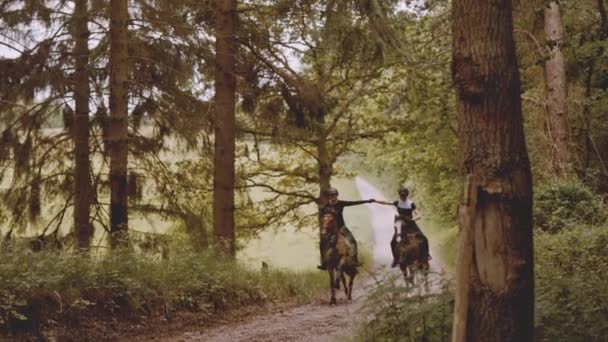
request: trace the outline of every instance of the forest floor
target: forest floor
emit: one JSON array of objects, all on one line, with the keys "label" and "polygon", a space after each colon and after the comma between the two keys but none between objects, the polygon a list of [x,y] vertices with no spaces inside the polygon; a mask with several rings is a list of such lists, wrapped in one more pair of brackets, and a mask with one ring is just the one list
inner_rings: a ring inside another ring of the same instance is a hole
[{"label": "forest floor", "polygon": [[[392,227],[394,208],[377,204],[368,206],[371,212],[374,244],[373,253],[373,274],[362,270],[360,278],[355,282],[352,301],[347,301],[343,291],[337,292],[337,306],[329,306],[329,290],[325,291],[311,304],[287,307],[280,307],[239,317],[214,328],[193,327],[162,336],[157,335],[127,339],[124,341],[179,341],[188,342],[201,341],[212,342],[235,341],[339,341],[352,336],[356,321],[360,319],[367,295],[377,283],[391,277],[399,276],[400,270],[388,268],[392,260],[389,245],[393,232]],[[357,177],[356,184],[362,198],[373,198],[386,201],[383,195],[374,187],[363,179]],[[444,268],[436,254],[431,263],[432,277],[437,277]],[[441,289],[432,285],[438,283],[431,279],[431,292],[437,292]]]}]

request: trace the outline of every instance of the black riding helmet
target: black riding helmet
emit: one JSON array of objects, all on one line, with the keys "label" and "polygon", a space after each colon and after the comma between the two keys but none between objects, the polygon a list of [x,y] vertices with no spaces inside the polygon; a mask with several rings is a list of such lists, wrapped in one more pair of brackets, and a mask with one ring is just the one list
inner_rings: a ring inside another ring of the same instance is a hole
[{"label": "black riding helmet", "polygon": [[338,196],[339,194],[338,190],[336,188],[330,187],[326,192],[326,193],[328,196],[332,196],[333,195]]},{"label": "black riding helmet", "polygon": [[399,195],[405,195],[405,196],[409,195],[409,190],[405,187],[400,187],[398,191]]}]

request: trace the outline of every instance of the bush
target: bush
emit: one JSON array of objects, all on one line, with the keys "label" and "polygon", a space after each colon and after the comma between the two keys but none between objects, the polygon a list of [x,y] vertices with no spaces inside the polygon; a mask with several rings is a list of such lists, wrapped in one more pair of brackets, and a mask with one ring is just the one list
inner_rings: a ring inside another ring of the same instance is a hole
[{"label": "bush", "polygon": [[538,341],[605,341],[608,334],[608,225],[598,227],[580,226],[555,234],[536,233],[536,323],[536,337]]},{"label": "bush", "polygon": [[355,341],[449,341],[451,334],[454,297],[451,284],[445,280],[439,283],[431,288],[441,288],[440,293],[429,295],[420,287],[407,291],[404,287],[403,277],[399,276],[382,282],[372,290],[365,305],[364,320],[360,322],[354,338]]},{"label": "bush", "polygon": [[[598,226],[578,225],[557,233],[538,231],[535,235],[535,341],[605,341],[608,334],[608,225]],[[398,278],[382,284],[373,290],[366,305],[365,318],[357,332],[356,341],[448,341],[450,337],[453,308],[453,292],[449,283],[444,284],[445,289],[441,294],[433,296],[415,296],[407,295],[402,286],[402,279]]]},{"label": "bush", "polygon": [[319,272],[299,273],[276,270],[270,270],[262,272],[249,270],[229,261],[220,261],[212,255],[185,251],[173,253],[171,259],[153,260],[131,252],[118,253],[97,259],[49,251],[35,252],[15,247],[0,252],[0,332],[31,331],[37,332],[43,327],[49,318],[67,325],[77,325],[83,317],[103,319],[119,316],[124,318],[157,315],[171,316],[174,312],[181,311],[197,312],[204,317],[249,304],[259,304],[275,300],[286,301],[307,302],[326,282],[325,274]]},{"label": "bush", "polygon": [[534,218],[537,227],[544,231],[554,233],[571,226],[579,224],[598,225],[606,221],[608,216],[605,208],[602,207],[601,199],[597,196],[585,185],[577,179],[569,179],[562,181],[543,184],[536,188],[534,207]]}]

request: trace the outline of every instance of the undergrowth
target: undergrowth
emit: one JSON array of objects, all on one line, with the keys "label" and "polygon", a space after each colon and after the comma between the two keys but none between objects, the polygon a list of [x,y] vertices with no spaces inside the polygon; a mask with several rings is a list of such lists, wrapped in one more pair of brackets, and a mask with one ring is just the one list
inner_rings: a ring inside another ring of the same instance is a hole
[{"label": "undergrowth", "polygon": [[220,259],[208,254],[195,253],[183,250],[172,252],[171,257],[163,260],[156,260],[131,252],[119,252],[100,258],[51,251],[31,252],[28,248],[14,247],[0,251],[0,333],[40,332],[50,319],[68,326],[77,326],[82,318],[108,319],[142,317],[161,315],[168,317],[179,311],[197,312],[202,318],[247,305],[279,301],[308,302],[312,297],[326,282],[326,275],[321,272],[298,273],[280,270],[268,270],[252,271],[233,262]]},{"label": "undergrowth", "polygon": [[353,340],[358,342],[379,341],[449,341],[452,323],[453,301],[453,284],[433,273],[427,283],[419,281],[417,286],[408,290],[405,286],[402,276],[392,277],[379,281],[371,291],[366,303],[364,311]]},{"label": "undergrowth", "polygon": [[556,234],[539,232],[535,235],[536,251],[536,285],[536,312],[535,317],[536,337],[537,341],[606,341],[608,334],[608,225],[596,226],[578,225]]},{"label": "undergrowth", "polygon": [[[538,230],[535,234],[535,341],[605,341],[608,334],[608,225],[594,226],[577,224],[555,233]],[[415,293],[407,295],[402,285],[403,280],[399,278],[383,283],[374,289],[370,297],[363,320],[359,326],[355,341],[450,341],[451,321],[453,310],[453,289],[447,282],[440,294],[429,296],[420,295]]]}]

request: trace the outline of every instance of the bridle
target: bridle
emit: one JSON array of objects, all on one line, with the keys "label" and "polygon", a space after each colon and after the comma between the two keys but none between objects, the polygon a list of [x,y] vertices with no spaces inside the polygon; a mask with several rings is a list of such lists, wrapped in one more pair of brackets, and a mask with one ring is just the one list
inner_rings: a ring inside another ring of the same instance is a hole
[{"label": "bridle", "polygon": [[325,213],[327,214],[323,214],[322,219],[321,217],[322,227],[325,232],[325,233],[334,234],[337,232],[337,227],[335,215],[334,215],[330,213]]}]

